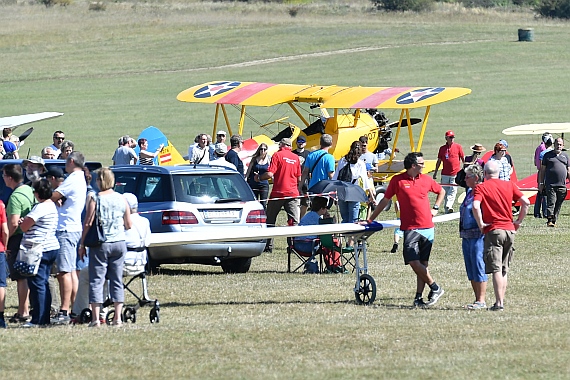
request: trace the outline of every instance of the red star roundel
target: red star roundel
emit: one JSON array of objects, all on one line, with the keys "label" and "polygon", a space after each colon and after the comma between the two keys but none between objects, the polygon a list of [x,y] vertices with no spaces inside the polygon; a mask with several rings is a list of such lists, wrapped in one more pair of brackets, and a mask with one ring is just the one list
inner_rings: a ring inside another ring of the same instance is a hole
[{"label": "red star roundel", "polygon": [[194,96],[196,98],[206,98],[215,96],[219,94],[226,92],[235,88],[241,84],[241,82],[232,82],[227,81],[223,82],[220,82],[209,84],[195,91]]}]

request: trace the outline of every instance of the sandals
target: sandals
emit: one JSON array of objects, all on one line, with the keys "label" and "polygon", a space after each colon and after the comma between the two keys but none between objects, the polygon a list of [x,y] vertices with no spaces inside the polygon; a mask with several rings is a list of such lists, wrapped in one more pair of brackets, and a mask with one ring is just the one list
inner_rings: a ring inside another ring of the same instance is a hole
[{"label": "sandals", "polygon": [[25,323],[30,321],[31,320],[31,316],[30,315],[26,316],[21,316],[20,314],[16,313],[11,317],[9,318],[9,322],[12,323]]}]

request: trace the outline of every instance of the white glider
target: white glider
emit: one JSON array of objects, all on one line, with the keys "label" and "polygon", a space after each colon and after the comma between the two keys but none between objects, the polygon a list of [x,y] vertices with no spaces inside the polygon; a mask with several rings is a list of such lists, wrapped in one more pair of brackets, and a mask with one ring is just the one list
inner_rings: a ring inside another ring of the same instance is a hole
[{"label": "white glider", "polygon": [[39,113],[29,114],[16,116],[6,117],[0,117],[0,129],[6,128],[10,128],[15,129],[19,126],[42,120],[58,117],[63,115],[63,113],[55,112],[43,112]]},{"label": "white glider", "polygon": [[[281,237],[289,237],[313,235],[335,234],[358,235],[366,233],[367,229],[365,225],[349,223],[341,224],[329,224],[306,226],[290,226],[267,228],[238,227],[230,229],[226,229],[222,234],[220,230],[215,228],[209,231],[200,230],[195,232],[182,232],[152,233],[149,247],[180,245],[186,244],[207,243],[237,241],[246,241],[256,239],[260,240],[265,239]],[[397,220],[387,220],[376,223],[382,226],[381,228],[376,228],[373,232],[383,229],[399,227],[401,221]],[[449,221],[459,218],[459,212],[434,217],[433,221],[437,223]]]}]

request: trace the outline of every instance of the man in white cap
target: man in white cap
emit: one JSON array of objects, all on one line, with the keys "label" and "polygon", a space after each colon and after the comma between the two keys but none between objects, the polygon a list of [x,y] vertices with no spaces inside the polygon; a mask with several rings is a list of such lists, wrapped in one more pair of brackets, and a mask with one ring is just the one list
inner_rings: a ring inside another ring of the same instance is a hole
[{"label": "man in white cap", "polygon": [[224,131],[218,131],[216,135],[216,143],[214,144],[210,144],[210,160],[214,160],[218,157],[215,154],[215,150],[217,146],[222,146],[226,147],[226,153],[227,151],[227,145],[225,144],[226,138],[226,132]]},{"label": "man in white cap", "polygon": [[225,159],[225,156],[227,152],[227,147],[225,144],[221,143],[217,143],[216,145],[215,143],[214,154],[214,159],[210,160],[209,165],[212,166],[222,166],[230,168],[234,170],[237,170],[235,165],[233,163],[229,162]]},{"label": "man in white cap", "polygon": [[150,223],[148,219],[139,215],[138,212],[138,199],[133,193],[124,193],[123,195],[129,205],[131,213],[132,228],[125,231],[125,239],[127,247],[127,252],[124,265],[125,265],[126,270],[130,265],[131,269],[138,266],[142,272],[147,261],[147,252],[146,247],[148,247],[150,243],[150,238],[151,234]]},{"label": "man in white cap", "polygon": [[463,168],[465,161],[465,157],[461,145],[454,142],[455,136],[453,130],[448,130],[445,134],[446,144],[445,144],[439,148],[438,156],[435,170],[433,176],[433,180],[437,179],[437,173],[442,162],[443,166],[441,174],[441,185],[450,184],[454,186],[443,186],[446,195],[445,206],[444,204],[445,213],[452,213],[457,191],[455,180],[457,173]]},{"label": "man in white cap", "polygon": [[32,156],[28,159],[23,160],[22,166],[25,170],[27,179],[31,182],[35,182],[39,180],[41,175],[46,171],[44,160],[38,156]]}]

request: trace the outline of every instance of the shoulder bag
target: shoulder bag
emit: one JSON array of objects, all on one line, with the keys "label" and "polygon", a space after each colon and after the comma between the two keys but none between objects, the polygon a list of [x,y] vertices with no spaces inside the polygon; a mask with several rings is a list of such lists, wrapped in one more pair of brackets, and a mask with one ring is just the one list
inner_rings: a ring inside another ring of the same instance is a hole
[{"label": "shoulder bag", "polygon": [[85,247],[97,247],[101,245],[105,240],[105,238],[102,226],[100,222],[99,213],[99,200],[97,197],[96,202],[96,207],[95,214],[93,218],[93,221],[85,237],[84,242]]},{"label": "shoulder bag", "polygon": [[22,244],[20,247],[13,267],[19,274],[23,276],[28,277],[36,276],[38,272],[40,264],[43,254],[43,243],[34,243],[31,248],[25,248]]}]

